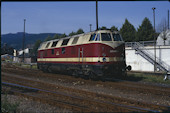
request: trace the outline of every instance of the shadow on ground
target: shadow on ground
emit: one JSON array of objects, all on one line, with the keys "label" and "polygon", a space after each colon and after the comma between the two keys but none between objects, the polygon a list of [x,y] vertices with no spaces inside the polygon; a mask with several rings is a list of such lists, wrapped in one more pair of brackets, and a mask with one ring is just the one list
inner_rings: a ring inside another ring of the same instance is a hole
[{"label": "shadow on ground", "polygon": [[138,82],[139,81],[143,81],[141,80],[145,79],[145,77],[137,76],[132,75],[134,74],[128,74],[127,76],[121,77],[107,78],[106,77],[105,81],[118,82],[123,81],[121,80],[131,81]]},{"label": "shadow on ground", "polygon": [[129,74],[129,75],[122,79],[124,80],[137,82],[140,81],[142,81],[145,77],[134,76],[133,74]]}]

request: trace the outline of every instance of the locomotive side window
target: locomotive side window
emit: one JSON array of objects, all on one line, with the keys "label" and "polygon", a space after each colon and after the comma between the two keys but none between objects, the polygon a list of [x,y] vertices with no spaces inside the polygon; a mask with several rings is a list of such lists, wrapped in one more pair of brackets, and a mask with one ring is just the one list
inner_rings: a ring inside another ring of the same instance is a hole
[{"label": "locomotive side window", "polygon": [[54,54],[54,49],[52,49],[51,52],[51,54]]},{"label": "locomotive side window", "polygon": [[100,34],[97,34],[97,36],[95,40],[96,41],[100,41]]},{"label": "locomotive side window", "polygon": [[103,41],[112,41],[112,39],[110,33],[101,33],[102,42]]},{"label": "locomotive side window", "polygon": [[43,58],[43,51],[41,51],[40,54],[40,58]]},{"label": "locomotive side window", "polygon": [[96,34],[92,34],[89,41],[93,41],[95,38]]},{"label": "locomotive side window", "polygon": [[46,48],[48,48],[50,44],[50,42],[48,42],[46,46]]},{"label": "locomotive side window", "polygon": [[62,54],[66,53],[65,52],[65,48],[62,48]]},{"label": "locomotive side window", "polygon": [[61,46],[67,45],[67,44],[69,40],[70,39],[64,39]]},{"label": "locomotive side window", "polygon": [[59,41],[54,41],[51,47],[56,47],[56,46],[58,42]]},{"label": "locomotive side window", "polygon": [[47,56],[47,50],[45,50],[45,56]]},{"label": "locomotive side window", "polygon": [[75,54],[75,47],[74,45],[71,49],[71,54]]},{"label": "locomotive side window", "polygon": [[118,34],[113,34],[113,37],[114,41],[122,41],[122,39],[120,35]]},{"label": "locomotive side window", "polygon": [[79,38],[80,37],[75,37],[72,43],[72,44],[76,44]]}]

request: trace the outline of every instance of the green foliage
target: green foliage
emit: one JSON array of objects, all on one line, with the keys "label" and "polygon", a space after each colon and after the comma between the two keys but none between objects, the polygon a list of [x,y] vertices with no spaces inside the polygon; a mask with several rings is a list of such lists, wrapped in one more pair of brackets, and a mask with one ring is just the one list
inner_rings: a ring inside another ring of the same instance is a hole
[{"label": "green foliage", "polygon": [[108,28],[104,26],[100,27],[102,28],[99,27],[100,30],[107,30]]},{"label": "green foliage", "polygon": [[73,31],[68,35],[71,36],[76,35],[84,33],[83,28],[82,30],[81,28],[76,31],[78,32],[73,32]]},{"label": "green foliage", "polygon": [[155,32],[152,25],[150,21],[146,16],[142,22],[141,26],[139,26],[136,36],[138,38],[135,40],[140,41],[147,41],[155,39],[154,38],[154,34]]},{"label": "green foliage", "polygon": [[118,28],[113,25],[110,29],[112,30],[110,31],[118,31]]},{"label": "green foliage", "polygon": [[80,34],[84,33],[83,28],[82,30],[81,28],[77,30],[76,34]]},{"label": "green foliage", "polygon": [[72,31],[69,35],[70,36],[76,35],[76,33]]},{"label": "green foliage", "polygon": [[33,51],[32,49],[31,53],[33,56],[37,56],[37,51],[39,47],[42,42],[41,40],[37,40],[34,45],[33,47]]},{"label": "green foliage", "polygon": [[61,35],[60,38],[68,37],[67,36],[65,33]]},{"label": "green foliage", "polygon": [[165,80],[167,81],[163,80],[164,78],[164,76],[160,75],[147,74],[141,73],[135,73],[129,74],[129,72],[127,76],[129,77],[138,78],[143,78],[139,81],[148,82],[157,83],[170,84],[170,80]]},{"label": "green foliage", "polygon": [[4,113],[15,113],[19,105],[19,102],[11,103],[9,102],[7,98],[7,94],[5,94],[5,98],[2,100],[1,101],[1,112]]},{"label": "green foliage", "polygon": [[64,33],[65,34],[59,35],[60,34],[53,35],[55,36],[51,39],[60,39],[68,36]]},{"label": "green foliage", "polygon": [[56,34],[55,34],[52,39],[59,39],[60,37],[60,35]]},{"label": "green foliage", "polygon": [[125,39],[123,40],[127,42],[134,41],[136,36],[136,31],[133,25],[126,19],[125,18],[125,22],[120,30],[120,32],[122,36],[122,38]]},{"label": "green foliage", "polygon": [[48,41],[54,39],[50,36],[49,36],[43,41]]}]

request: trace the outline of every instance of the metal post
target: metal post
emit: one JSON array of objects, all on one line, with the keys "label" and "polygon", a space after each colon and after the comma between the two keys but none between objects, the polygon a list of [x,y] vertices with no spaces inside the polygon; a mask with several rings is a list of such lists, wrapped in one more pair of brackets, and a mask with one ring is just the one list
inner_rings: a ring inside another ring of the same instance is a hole
[{"label": "metal post", "polygon": [[152,10],[153,8],[153,13],[154,25],[154,54],[155,58],[154,65],[154,72],[155,72],[157,68],[156,67],[156,44],[155,31],[156,33],[155,28],[155,9],[157,8],[153,7]]},{"label": "metal post", "polygon": [[96,30],[98,30],[98,5],[97,0],[96,1]]},{"label": "metal post", "polygon": [[90,24],[90,31],[91,33],[91,28],[92,24]]},{"label": "metal post", "polygon": [[168,11],[168,30],[169,28],[169,9]]},{"label": "metal post", "polygon": [[24,49],[25,37],[25,23],[26,19],[24,19],[24,28],[23,41],[23,49],[22,47],[23,51],[23,64],[24,62]]}]

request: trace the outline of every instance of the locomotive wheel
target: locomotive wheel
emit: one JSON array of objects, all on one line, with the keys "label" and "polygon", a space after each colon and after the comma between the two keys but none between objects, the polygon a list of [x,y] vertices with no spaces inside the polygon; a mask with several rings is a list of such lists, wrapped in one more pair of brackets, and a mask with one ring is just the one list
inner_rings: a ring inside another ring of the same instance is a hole
[{"label": "locomotive wheel", "polygon": [[103,79],[101,76],[100,80],[103,82],[105,82],[106,81],[104,77]]},{"label": "locomotive wheel", "polygon": [[48,70],[46,69],[41,70],[45,73],[48,73]]},{"label": "locomotive wheel", "polygon": [[74,70],[72,74],[75,78],[78,78],[79,77],[78,72],[77,70]]},{"label": "locomotive wheel", "polygon": [[96,73],[90,72],[90,76],[89,74],[90,79],[96,81],[97,79],[96,75],[94,74]]},{"label": "locomotive wheel", "polygon": [[88,75],[84,75],[83,77],[85,80],[89,80],[89,76]]}]

